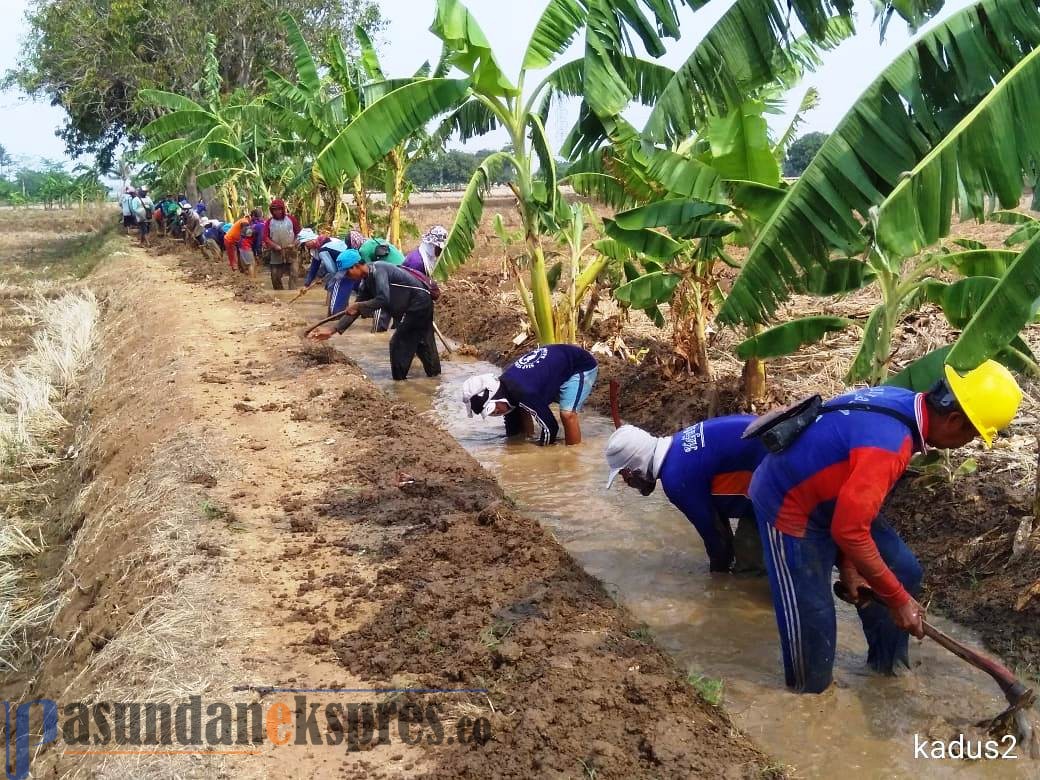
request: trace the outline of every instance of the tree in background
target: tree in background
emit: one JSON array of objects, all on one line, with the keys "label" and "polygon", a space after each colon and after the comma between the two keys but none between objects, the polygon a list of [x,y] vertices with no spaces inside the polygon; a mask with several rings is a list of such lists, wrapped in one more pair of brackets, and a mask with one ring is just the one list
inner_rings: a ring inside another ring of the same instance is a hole
[{"label": "tree in background", "polygon": [[[70,155],[95,154],[101,167],[109,167],[121,143],[137,140],[137,130],[158,116],[153,108],[136,99],[141,89],[157,89],[198,98],[193,86],[203,78],[208,35],[213,34],[218,42],[216,53],[224,88],[228,93],[243,89],[252,93],[264,85],[264,68],[289,69],[293,60],[276,12],[263,5],[253,9],[230,0],[211,0],[206,3],[157,3],[150,0],[56,0],[36,4],[28,15],[30,31],[24,45],[20,66],[6,74],[5,83],[64,108],[68,116],[60,134]],[[295,15],[308,42],[315,45],[336,30],[343,34],[358,24],[374,35],[385,27],[377,2],[366,0],[280,0],[278,7]]]},{"label": "tree in background", "polygon": [[[446,150],[431,155],[412,164],[409,171],[409,177],[416,189],[425,190],[463,188],[470,180],[483,160],[495,154],[495,150],[483,150],[473,153],[457,150]],[[505,164],[497,168],[490,177],[490,183],[497,185],[506,184],[513,179],[515,172],[511,165]]]},{"label": "tree in background", "polygon": [[799,137],[791,144],[783,164],[783,172],[785,177],[794,178],[801,176],[812,160],[828,138],[828,134],[819,132],[812,132]]},{"label": "tree in background", "polygon": [[0,178],[4,177],[6,172],[5,169],[9,168],[14,162],[13,158],[7,150],[0,144]]}]

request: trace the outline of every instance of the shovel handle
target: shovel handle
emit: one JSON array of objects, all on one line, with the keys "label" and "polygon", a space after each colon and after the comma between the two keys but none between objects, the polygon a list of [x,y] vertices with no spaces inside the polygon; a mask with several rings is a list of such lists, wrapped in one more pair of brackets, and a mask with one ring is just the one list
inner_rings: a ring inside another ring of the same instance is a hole
[{"label": "shovel handle", "polygon": [[619,401],[619,383],[615,380],[611,380],[609,384],[609,390],[610,410],[615,429],[622,427],[622,422],[620,414]]},{"label": "shovel handle", "polygon": [[[1000,686],[1010,703],[1017,706],[1021,705],[1024,696],[1031,700],[1033,692],[1022,684],[1005,665],[963,644],[924,620],[922,624],[925,635],[958,657],[992,677]],[[849,603],[855,604],[843,582],[839,581],[834,583],[834,593],[840,599]],[[859,592],[862,597],[881,603],[870,588],[860,588]]]}]

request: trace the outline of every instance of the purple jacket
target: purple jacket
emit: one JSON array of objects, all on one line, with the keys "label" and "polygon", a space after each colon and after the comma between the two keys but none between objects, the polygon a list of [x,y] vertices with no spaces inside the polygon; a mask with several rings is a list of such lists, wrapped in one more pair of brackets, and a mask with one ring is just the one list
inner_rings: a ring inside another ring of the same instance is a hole
[{"label": "purple jacket", "polygon": [[420,272],[421,273],[426,274],[426,270],[421,252],[417,248],[406,256],[404,266]]}]

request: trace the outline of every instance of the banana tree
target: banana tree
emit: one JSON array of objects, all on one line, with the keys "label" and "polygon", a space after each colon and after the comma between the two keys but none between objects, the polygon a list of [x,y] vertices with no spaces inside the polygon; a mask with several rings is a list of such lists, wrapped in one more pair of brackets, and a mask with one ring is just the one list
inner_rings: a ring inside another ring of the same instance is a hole
[{"label": "banana tree", "polygon": [[216,38],[210,33],[203,77],[195,87],[201,96],[199,102],[175,93],[149,89],[138,91],[139,100],[163,114],[141,129],[147,142],[141,153],[141,159],[157,164],[165,174],[173,171],[185,179],[188,171],[203,165],[209,169],[197,177],[198,187],[220,186],[227,214],[233,213],[239,206],[238,190],[243,185],[253,197],[270,198],[264,175],[264,158],[273,142],[261,100],[239,94],[221,95],[222,83],[215,54]]},{"label": "banana tree", "polygon": [[[849,289],[869,279],[880,287],[883,300],[866,321],[863,341],[848,378],[880,382],[889,376],[892,334],[902,313],[928,299],[941,304],[954,327],[966,327],[960,341],[976,345],[983,339],[982,327],[963,317],[972,312],[991,324],[995,309],[983,304],[999,291],[1034,272],[1035,254],[1024,252],[1015,263],[1021,270],[1004,278],[969,276],[944,289],[930,278],[946,261],[941,253],[917,255],[949,233],[954,206],[959,203],[982,219],[987,198],[997,198],[1004,207],[1018,205],[1024,177],[1040,154],[1040,140],[1024,130],[1040,117],[1040,48],[1040,5],[1022,0],[983,0],[932,29],[891,64],[860,98],[765,223],[718,317],[723,324],[765,324],[789,295],[821,278],[838,279],[847,271]],[[980,349],[958,346],[952,353],[961,369],[982,354],[997,355],[1031,317],[1030,306],[1019,299],[1013,316],[1005,314],[1018,327],[1000,329],[1005,342]]]},{"label": "banana tree", "polygon": [[[387,241],[396,246],[401,246],[402,236],[402,214],[411,193],[411,185],[407,178],[408,170],[412,163],[429,155],[432,149],[439,144],[422,129],[420,129],[396,145],[389,153],[381,166],[388,209],[388,224]],[[404,80],[392,81],[387,79],[372,41],[362,27],[355,28],[355,34],[360,46],[362,67],[369,83],[364,92],[366,100],[373,101],[394,87],[404,84]],[[427,62],[414,74],[413,79],[428,78],[431,74],[431,67]],[[434,76],[443,75],[443,69],[441,65],[433,72]]]}]

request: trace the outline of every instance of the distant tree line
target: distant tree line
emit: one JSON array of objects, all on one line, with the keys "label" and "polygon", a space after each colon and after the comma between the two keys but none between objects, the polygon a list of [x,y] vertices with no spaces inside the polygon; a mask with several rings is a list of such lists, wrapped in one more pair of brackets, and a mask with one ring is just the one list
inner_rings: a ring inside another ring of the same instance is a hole
[{"label": "distant tree line", "polygon": [[[414,162],[409,169],[409,178],[417,190],[423,190],[464,188],[469,182],[477,168],[495,150],[483,150],[473,153],[457,150],[448,150],[435,153],[426,158]],[[504,184],[512,180],[514,173],[512,166],[504,165],[495,167],[491,184]]]}]

